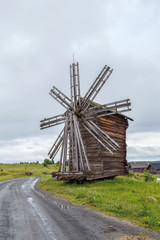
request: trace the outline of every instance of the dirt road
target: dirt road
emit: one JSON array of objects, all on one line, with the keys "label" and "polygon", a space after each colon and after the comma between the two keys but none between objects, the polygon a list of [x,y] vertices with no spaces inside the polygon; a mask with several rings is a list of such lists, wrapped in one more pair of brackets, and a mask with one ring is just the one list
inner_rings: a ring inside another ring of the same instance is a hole
[{"label": "dirt road", "polygon": [[160,234],[150,232],[139,227],[133,226],[132,224],[118,220],[114,218],[105,216],[96,212],[68,202],[60,198],[52,196],[49,196],[43,192],[35,189],[35,185],[39,178],[26,178],[24,179],[20,179],[10,180],[0,183],[0,239],[3,240],[70,240],[92,240],[115,239],[119,236],[124,234],[131,235],[140,235],[151,236],[156,239],[160,239]]}]

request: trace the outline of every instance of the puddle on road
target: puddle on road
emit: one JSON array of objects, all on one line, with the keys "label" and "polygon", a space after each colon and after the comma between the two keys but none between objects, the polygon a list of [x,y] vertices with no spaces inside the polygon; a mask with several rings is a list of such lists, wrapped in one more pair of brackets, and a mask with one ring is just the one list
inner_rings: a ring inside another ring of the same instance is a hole
[{"label": "puddle on road", "polygon": [[108,230],[104,231],[104,233],[111,233],[119,231],[118,230],[111,226],[110,226]]},{"label": "puddle on road", "polygon": [[56,201],[51,202],[54,204],[55,204],[62,209],[65,209],[63,210],[68,209],[69,209],[69,206],[67,205],[60,204]]},{"label": "puddle on road", "polygon": [[68,209],[70,207],[66,205],[60,205],[58,206],[62,209]]}]

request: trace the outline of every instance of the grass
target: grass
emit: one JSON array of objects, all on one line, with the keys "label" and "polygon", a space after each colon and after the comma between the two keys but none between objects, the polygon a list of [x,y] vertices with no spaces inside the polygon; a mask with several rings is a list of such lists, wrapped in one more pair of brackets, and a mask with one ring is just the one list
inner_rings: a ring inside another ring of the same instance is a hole
[{"label": "grass", "polygon": [[[160,176],[153,176],[153,178],[148,178],[148,176],[144,174],[131,174],[127,176],[121,176],[117,177],[113,180],[98,181],[88,182],[83,182],[82,184],[66,182],[67,181],[57,181],[52,179],[50,175],[44,175],[43,172],[49,173],[53,171],[57,171],[58,167],[56,164],[45,167],[41,164],[37,163],[25,163],[21,164],[0,164],[0,181],[4,181],[4,180],[22,177],[27,177],[25,173],[28,172],[32,172],[33,176],[41,176],[41,180],[39,184],[40,188],[62,197],[66,199],[71,202],[83,205],[94,209],[109,215],[128,220],[141,226],[155,230],[160,233],[160,183],[155,182],[154,179]],[[157,201],[147,198],[150,196],[158,200]]]},{"label": "grass", "polygon": [[[56,194],[72,202],[85,205],[109,215],[115,216],[119,218],[125,219],[144,227],[160,232],[160,183],[152,182],[144,182],[144,174],[134,175],[136,176],[121,176],[117,177],[113,180],[98,181],[90,182],[85,182],[82,184],[72,183],[72,184],[62,181],[57,181],[53,180],[48,176],[42,176],[39,187],[54,194]],[[158,200],[155,202],[147,197],[152,196]]]},{"label": "grass", "polygon": [[31,172],[32,174],[32,176],[42,176],[43,174],[43,172],[50,173],[53,171],[57,171],[58,167],[56,164],[52,165],[47,165],[47,167],[44,167],[43,164],[36,163],[32,163],[10,164],[4,164],[0,163],[0,182],[3,181],[10,179],[17,178],[27,177],[26,172]]}]

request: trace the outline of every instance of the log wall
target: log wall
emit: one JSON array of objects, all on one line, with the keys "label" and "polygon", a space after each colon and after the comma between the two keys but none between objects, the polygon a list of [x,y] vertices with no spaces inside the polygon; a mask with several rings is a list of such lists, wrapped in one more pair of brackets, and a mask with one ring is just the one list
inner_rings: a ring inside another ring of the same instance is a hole
[{"label": "log wall", "polygon": [[[88,179],[92,179],[109,177],[113,177],[118,175],[122,175],[126,173],[127,162],[126,161],[126,130],[128,126],[128,121],[123,117],[119,115],[111,115],[107,116],[98,118],[98,115],[95,119],[94,122],[105,132],[114,140],[119,144],[120,148],[113,154],[108,151],[85,129],[81,123],[81,121],[79,126],[81,134],[85,148],[88,158],[91,171],[89,174],[85,160],[84,161],[85,170],[84,172],[86,175],[88,171],[88,175]],[[76,160],[70,163],[70,171],[76,171]]]},{"label": "log wall", "polygon": [[100,175],[106,177],[121,175],[126,173],[127,162],[126,161],[126,130],[128,126],[128,122],[124,117],[117,115],[111,115],[109,116],[98,118],[98,116],[94,122],[105,132],[114,140],[119,144],[120,148],[113,154],[111,153],[107,150],[89,133],[85,130],[83,126],[80,126],[80,128],[85,147],[89,162],[91,170],[94,174]]},{"label": "log wall", "polygon": [[98,124],[101,129],[105,132],[114,140],[118,143],[120,147],[113,155],[106,150],[102,145],[101,148],[101,152],[100,150],[101,155],[101,159],[103,163],[103,170],[105,174],[109,174],[110,173],[116,176],[117,175],[125,174],[127,165],[126,158],[126,130],[128,126],[128,121],[123,117],[119,115],[110,115],[110,116],[98,118]]}]

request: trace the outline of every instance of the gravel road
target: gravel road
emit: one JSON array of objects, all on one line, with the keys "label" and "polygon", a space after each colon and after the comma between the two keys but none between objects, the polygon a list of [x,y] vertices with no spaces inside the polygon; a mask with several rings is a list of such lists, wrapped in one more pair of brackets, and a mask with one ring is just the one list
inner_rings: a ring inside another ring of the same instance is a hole
[{"label": "gravel road", "polygon": [[33,177],[31,178],[27,178],[10,180],[0,183],[0,240],[73,240],[98,240],[115,239],[119,236],[126,234],[135,236],[139,235],[143,236],[145,235],[148,240],[147,236],[153,237],[158,240],[160,239],[160,235],[146,230],[142,228],[135,226],[128,222],[124,221],[120,221],[112,217],[107,217],[104,215],[78,205],[72,204],[58,197],[50,195],[34,187],[40,178]]}]

